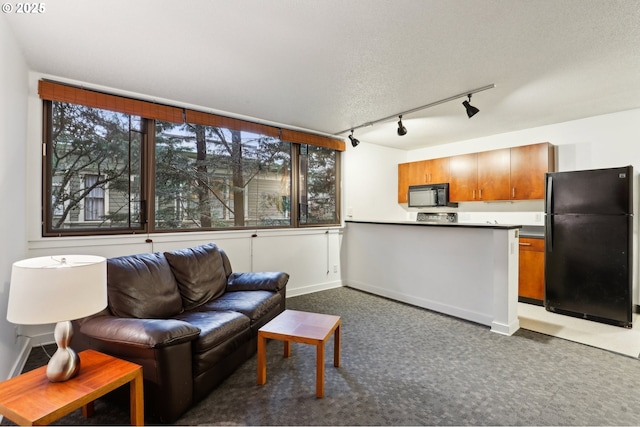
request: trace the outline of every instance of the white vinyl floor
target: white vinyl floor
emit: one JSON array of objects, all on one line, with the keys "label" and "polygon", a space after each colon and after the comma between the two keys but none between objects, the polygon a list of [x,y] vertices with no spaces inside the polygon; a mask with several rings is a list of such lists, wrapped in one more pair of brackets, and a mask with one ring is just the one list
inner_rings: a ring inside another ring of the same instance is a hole
[{"label": "white vinyl floor", "polygon": [[640,358],[640,327],[637,314],[633,314],[633,327],[629,329],[553,313],[546,311],[544,307],[523,303],[518,303],[518,315],[521,328],[573,341],[636,358]]}]

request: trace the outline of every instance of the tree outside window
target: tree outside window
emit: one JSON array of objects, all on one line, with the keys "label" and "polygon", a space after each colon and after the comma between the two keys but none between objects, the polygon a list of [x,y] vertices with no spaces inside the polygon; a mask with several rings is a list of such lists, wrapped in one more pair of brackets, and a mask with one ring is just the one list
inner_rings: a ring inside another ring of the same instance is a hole
[{"label": "tree outside window", "polygon": [[306,144],[301,146],[299,159],[300,169],[300,224],[333,224],[338,222],[337,203],[338,198],[337,189],[337,154],[334,150]]},{"label": "tree outside window", "polygon": [[155,229],[210,228],[285,226],[291,225],[289,201],[291,197],[291,144],[276,138],[244,131],[194,124],[175,124],[156,122]]}]

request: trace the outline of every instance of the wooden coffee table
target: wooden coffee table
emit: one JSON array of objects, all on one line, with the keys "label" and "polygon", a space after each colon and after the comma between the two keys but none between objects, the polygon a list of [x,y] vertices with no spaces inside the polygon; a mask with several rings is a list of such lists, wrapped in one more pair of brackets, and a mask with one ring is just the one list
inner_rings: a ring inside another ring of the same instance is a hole
[{"label": "wooden coffee table", "polygon": [[289,357],[291,353],[291,342],[316,345],[316,396],[321,399],[324,395],[324,351],[326,342],[334,333],[334,367],[340,367],[340,334],[341,318],[337,316],[291,310],[286,310],[258,330],[257,361],[257,385],[263,385],[266,381],[266,339],[284,340],[284,357]]},{"label": "wooden coffee table", "polygon": [[0,414],[20,425],[46,425],[82,407],[82,412],[85,417],[93,415],[93,404],[94,400],[125,384],[130,383],[131,425],[144,425],[143,383],[142,366],[91,350],[87,350],[79,353],[81,367],[78,376],[64,382],[50,382],[46,376],[46,365],[0,383]]}]

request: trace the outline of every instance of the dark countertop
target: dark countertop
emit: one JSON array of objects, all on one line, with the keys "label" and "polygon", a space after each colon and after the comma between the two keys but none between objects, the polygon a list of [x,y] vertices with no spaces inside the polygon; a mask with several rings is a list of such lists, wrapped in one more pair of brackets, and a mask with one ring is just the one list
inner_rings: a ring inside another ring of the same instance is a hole
[{"label": "dark countertop", "polygon": [[520,231],[520,237],[535,238],[541,238],[541,239],[545,237],[545,227],[543,226],[523,226],[521,230]]},{"label": "dark countertop", "polygon": [[378,224],[391,225],[397,225],[420,226],[466,228],[468,228],[500,229],[501,230],[520,229],[524,226],[520,225],[504,224],[474,223],[440,223],[424,221],[401,221],[363,220],[347,220],[344,222]]}]

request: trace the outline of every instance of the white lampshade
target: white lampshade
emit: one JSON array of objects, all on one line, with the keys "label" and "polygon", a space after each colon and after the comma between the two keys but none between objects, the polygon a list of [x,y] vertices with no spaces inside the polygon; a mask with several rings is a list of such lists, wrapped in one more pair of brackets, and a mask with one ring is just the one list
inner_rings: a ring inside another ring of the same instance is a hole
[{"label": "white lampshade", "polygon": [[84,255],[62,255],[33,258],[15,262],[12,267],[11,282],[8,303],[7,320],[13,323],[29,325],[54,323],[82,318],[98,312],[107,306],[106,259],[100,256]]}]

